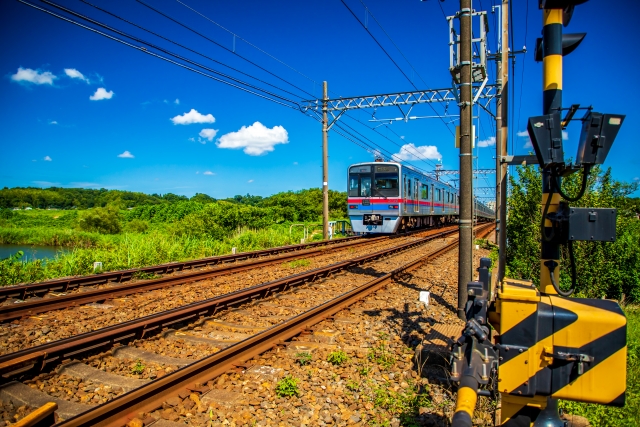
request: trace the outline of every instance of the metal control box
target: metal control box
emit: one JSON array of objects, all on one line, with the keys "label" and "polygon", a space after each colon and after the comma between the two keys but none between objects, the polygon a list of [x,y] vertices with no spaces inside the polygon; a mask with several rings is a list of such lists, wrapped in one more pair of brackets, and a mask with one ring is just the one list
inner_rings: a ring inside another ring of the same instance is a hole
[{"label": "metal control box", "polygon": [[567,239],[574,241],[601,241],[612,242],[616,240],[616,221],[617,213],[616,209],[610,208],[575,208],[571,207],[569,210],[568,232]]}]

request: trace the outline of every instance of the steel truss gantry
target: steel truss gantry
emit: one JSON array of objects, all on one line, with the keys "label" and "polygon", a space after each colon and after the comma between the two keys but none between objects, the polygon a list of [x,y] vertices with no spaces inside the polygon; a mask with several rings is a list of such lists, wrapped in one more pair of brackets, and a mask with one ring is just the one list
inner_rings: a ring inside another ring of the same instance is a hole
[{"label": "steel truss gantry", "polygon": [[[394,106],[398,107],[441,102],[455,102],[458,106],[460,103],[458,89],[447,88],[445,89],[432,89],[415,91],[353,97],[322,100],[308,100],[302,102],[301,107],[303,112],[311,111],[319,113],[322,111],[323,102],[326,102],[326,111],[337,117],[332,113],[337,112],[341,114],[345,111],[351,110]],[[488,85],[486,79],[481,85],[473,86],[473,103],[476,103],[493,116],[494,116],[489,107],[490,102],[498,96],[496,91],[497,85]],[[484,100],[484,106],[482,102],[476,102],[481,99]]]}]

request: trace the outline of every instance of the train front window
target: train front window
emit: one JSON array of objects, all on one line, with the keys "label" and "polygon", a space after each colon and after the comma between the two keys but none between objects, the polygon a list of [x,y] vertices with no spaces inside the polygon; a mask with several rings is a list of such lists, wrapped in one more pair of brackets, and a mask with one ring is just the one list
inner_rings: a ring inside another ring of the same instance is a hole
[{"label": "train front window", "polygon": [[382,197],[397,197],[399,194],[399,180],[398,167],[391,165],[375,165],[374,184],[374,192],[373,196]]}]

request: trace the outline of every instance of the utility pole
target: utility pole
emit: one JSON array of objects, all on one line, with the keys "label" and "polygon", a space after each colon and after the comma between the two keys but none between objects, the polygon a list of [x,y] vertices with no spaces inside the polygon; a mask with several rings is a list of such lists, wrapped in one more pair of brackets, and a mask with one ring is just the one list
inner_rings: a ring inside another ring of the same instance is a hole
[{"label": "utility pole", "polygon": [[472,212],[473,208],[472,179],[472,143],[471,139],[472,129],[472,61],[471,0],[460,0],[460,10],[459,14],[460,24],[460,139],[459,143],[460,151],[460,205],[459,222],[458,301],[457,314],[460,319],[467,320],[464,309],[467,299],[467,283],[472,281],[472,233],[473,221]]},{"label": "utility pole", "polygon": [[323,184],[322,190],[323,196],[323,239],[327,240],[329,236],[328,233],[328,220],[329,216],[328,195],[328,119],[327,111],[328,91],[327,82],[324,80],[323,85],[322,119],[323,132],[322,139],[323,171],[323,176],[322,174]]},{"label": "utility pole", "polygon": [[498,73],[500,78],[501,96],[498,101],[499,105],[497,112],[501,118],[497,134],[501,136],[496,143],[497,156],[497,161],[499,168],[496,172],[499,188],[497,188],[497,197],[496,214],[499,219],[499,231],[497,244],[499,248],[498,269],[498,282],[504,278],[506,262],[506,245],[507,189],[507,164],[500,161],[507,154],[508,130],[508,114],[509,76],[508,71],[509,51],[508,14],[509,0],[502,0],[502,5],[500,10],[501,16],[501,59]]}]

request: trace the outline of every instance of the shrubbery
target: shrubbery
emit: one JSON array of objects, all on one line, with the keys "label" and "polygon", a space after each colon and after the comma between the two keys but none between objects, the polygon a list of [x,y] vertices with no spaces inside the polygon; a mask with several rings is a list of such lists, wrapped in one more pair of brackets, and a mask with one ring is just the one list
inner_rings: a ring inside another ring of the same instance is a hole
[{"label": "shrubbery", "polygon": [[[585,297],[621,299],[623,294],[628,301],[640,301],[640,223],[635,216],[635,205],[626,197],[637,189],[637,185],[618,182],[611,178],[611,170],[603,171],[597,167],[592,170],[589,180],[586,195],[579,201],[570,204],[576,207],[612,207],[617,209],[617,222],[616,226],[617,238],[615,242],[574,242],[573,246],[577,267],[577,295]],[[540,274],[541,175],[537,166],[518,167],[517,177],[510,177],[511,193],[508,200],[507,237],[507,277],[529,279],[538,285]],[[571,287],[568,247],[562,246],[560,288],[567,289]],[[563,191],[572,195],[578,193],[582,178],[580,174],[575,174],[563,180]]]}]

